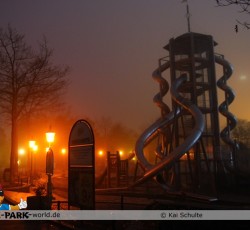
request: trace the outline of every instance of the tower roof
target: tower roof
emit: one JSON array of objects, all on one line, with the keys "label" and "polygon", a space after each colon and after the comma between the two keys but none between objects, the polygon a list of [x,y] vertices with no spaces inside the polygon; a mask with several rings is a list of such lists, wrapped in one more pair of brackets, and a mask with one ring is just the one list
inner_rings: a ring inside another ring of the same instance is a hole
[{"label": "tower roof", "polygon": [[[190,53],[190,49],[191,49],[193,45],[194,51],[196,53],[201,53],[207,50],[207,47],[211,46],[211,45],[215,46],[218,44],[212,39],[214,38],[210,35],[206,35],[198,33],[191,32],[180,35],[176,38],[171,38],[174,39],[174,44],[175,54],[186,54]],[[170,51],[170,43],[163,47],[167,50]],[[211,43],[212,40],[212,44]]]}]

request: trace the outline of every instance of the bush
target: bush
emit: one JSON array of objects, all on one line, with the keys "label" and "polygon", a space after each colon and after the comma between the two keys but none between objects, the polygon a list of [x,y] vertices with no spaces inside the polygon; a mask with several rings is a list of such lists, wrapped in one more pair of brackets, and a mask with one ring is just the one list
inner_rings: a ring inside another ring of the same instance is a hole
[{"label": "bush", "polygon": [[42,178],[36,181],[34,189],[33,189],[35,193],[37,196],[41,196],[45,195],[47,191],[46,188],[46,183]]}]

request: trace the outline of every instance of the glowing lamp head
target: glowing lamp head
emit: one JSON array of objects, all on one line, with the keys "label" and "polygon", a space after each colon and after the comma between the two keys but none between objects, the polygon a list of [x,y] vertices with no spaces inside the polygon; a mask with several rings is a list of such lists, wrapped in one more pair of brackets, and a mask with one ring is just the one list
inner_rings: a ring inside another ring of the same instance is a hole
[{"label": "glowing lamp head", "polygon": [[21,147],[18,151],[18,152],[20,155],[24,155],[25,154],[25,150],[22,148]]},{"label": "glowing lamp head", "polygon": [[29,146],[32,150],[36,144],[34,140],[30,140],[29,142]]},{"label": "glowing lamp head", "polygon": [[66,154],[66,150],[67,149],[63,148],[62,147],[61,152],[64,156]]},{"label": "glowing lamp head", "polygon": [[35,144],[32,148],[35,153],[38,149],[38,146],[36,145]]},{"label": "glowing lamp head", "polygon": [[49,144],[53,143],[55,138],[55,133],[50,131],[46,133],[46,139]]}]

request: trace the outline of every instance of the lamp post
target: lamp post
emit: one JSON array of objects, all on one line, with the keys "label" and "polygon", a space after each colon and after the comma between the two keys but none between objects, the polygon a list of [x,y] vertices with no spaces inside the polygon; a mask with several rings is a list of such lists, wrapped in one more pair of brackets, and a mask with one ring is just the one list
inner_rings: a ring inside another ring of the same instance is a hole
[{"label": "lamp post", "polygon": [[66,148],[62,148],[61,150],[62,160],[62,167],[61,167],[63,175],[66,174],[67,164],[66,159],[66,155],[67,151]]},{"label": "lamp post", "polygon": [[36,145],[36,142],[34,140],[30,140],[29,143],[30,153],[29,151],[30,167],[29,165],[30,169],[30,184],[34,183],[33,182],[33,161],[32,163],[33,159],[33,152]]},{"label": "lamp post", "polygon": [[32,154],[33,163],[32,161],[33,165],[33,176],[35,173],[35,176],[37,172],[36,163],[36,154],[38,150],[38,146],[39,145],[35,144],[32,149],[33,151],[33,156]]},{"label": "lamp post", "polygon": [[53,152],[51,148],[51,144],[54,142],[55,134],[54,132],[50,131],[46,133],[46,139],[49,145],[49,147],[46,154],[46,173],[48,177],[47,188],[47,195],[49,198],[50,202],[52,202],[52,183],[51,178],[53,174],[54,168],[54,157]]},{"label": "lamp post", "polygon": [[20,171],[21,177],[24,171],[23,160],[23,158],[21,158],[25,153],[25,149],[21,148],[19,148],[18,151],[18,156],[19,154],[18,161],[18,166],[20,167]]}]

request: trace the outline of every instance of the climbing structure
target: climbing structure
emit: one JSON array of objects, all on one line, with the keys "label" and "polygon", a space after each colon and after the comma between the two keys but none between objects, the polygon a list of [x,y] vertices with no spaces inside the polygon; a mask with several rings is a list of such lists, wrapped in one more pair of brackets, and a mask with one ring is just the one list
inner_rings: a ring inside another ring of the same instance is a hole
[{"label": "climbing structure", "polygon": [[[189,32],[178,37],[170,39],[169,43],[164,48],[169,52],[169,56],[159,60],[159,66],[153,73],[153,78],[159,83],[160,91],[154,96],[154,101],[161,111],[161,116],[158,120],[142,133],[136,144],[136,153],[139,163],[144,170],[144,175],[135,184],[139,184],[149,179],[154,179],[165,189],[173,191],[183,191],[181,190],[203,193],[215,193],[217,185],[221,183],[221,178],[225,176],[225,159],[229,159],[235,148],[234,142],[231,140],[230,133],[236,124],[236,119],[229,111],[229,106],[232,102],[234,98],[234,94],[231,88],[227,86],[227,81],[230,77],[232,73],[232,67],[223,57],[214,53],[214,47],[218,44],[213,40],[212,36]],[[225,98],[219,106],[217,91],[217,84],[220,89],[224,91]],[[220,113],[222,118],[226,119],[227,126],[220,132]],[[143,150],[150,145],[154,145],[155,149],[148,154]],[[171,101],[171,105],[167,105],[166,100],[168,94]],[[225,152],[222,151],[224,144],[229,145]],[[216,71],[221,75],[218,81],[216,79]],[[154,154],[155,162],[151,160]]]},{"label": "climbing structure", "polygon": [[[124,186],[122,187],[128,186],[129,181],[129,177],[128,173],[129,173],[128,169],[129,165],[129,159],[127,159],[121,160],[119,151],[116,151],[116,153],[112,153],[108,151],[107,154],[107,176],[108,188],[115,187],[119,187]],[[115,182],[113,181],[114,179],[115,181]]]}]

